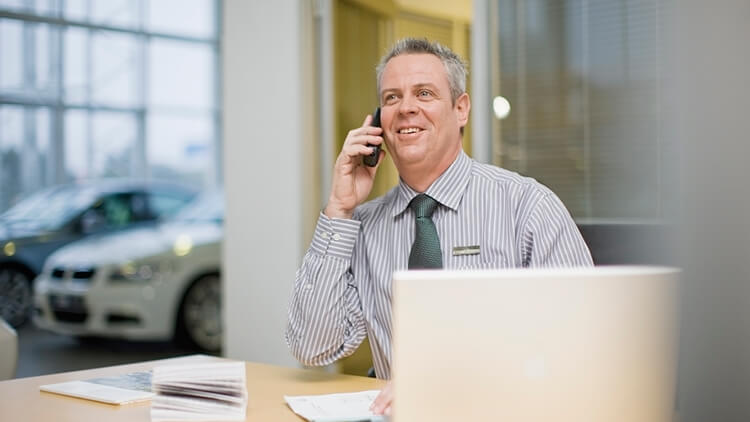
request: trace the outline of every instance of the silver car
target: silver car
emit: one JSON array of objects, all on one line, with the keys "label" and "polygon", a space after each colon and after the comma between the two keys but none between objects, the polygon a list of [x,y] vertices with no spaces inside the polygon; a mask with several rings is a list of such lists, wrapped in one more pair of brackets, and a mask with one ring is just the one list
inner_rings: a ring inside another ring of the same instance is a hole
[{"label": "silver car", "polygon": [[97,336],[139,340],[163,340],[175,337],[207,351],[215,352],[220,350],[222,342],[220,275],[221,243],[223,232],[223,194],[216,192],[201,196],[172,220],[153,227],[145,227],[92,237],[67,245],[51,255],[35,283],[34,303],[36,308],[34,323],[41,328],[76,336]]},{"label": "silver car", "polygon": [[130,227],[152,225],[162,218],[174,215],[197,195],[194,189],[173,183],[126,180],[117,179],[56,186],[41,191],[20,202],[0,216],[0,316],[13,326],[19,326],[25,322],[32,308],[31,282],[40,272],[47,257],[57,249],[71,242],[96,234],[119,231]]}]

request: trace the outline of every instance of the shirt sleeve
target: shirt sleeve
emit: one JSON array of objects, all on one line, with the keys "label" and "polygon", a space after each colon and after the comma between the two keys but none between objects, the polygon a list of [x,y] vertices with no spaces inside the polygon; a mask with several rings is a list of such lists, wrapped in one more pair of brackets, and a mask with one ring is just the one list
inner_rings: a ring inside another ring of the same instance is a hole
[{"label": "shirt sleeve", "polygon": [[321,213],[309,248],[297,273],[289,308],[289,318],[286,331],[286,342],[292,353],[302,364],[316,366],[327,365],[352,354],[364,340],[366,332],[361,303],[351,267],[360,230],[360,222],[356,220],[332,219]]},{"label": "shirt sleeve", "polygon": [[572,267],[593,266],[593,261],[589,250],[574,221],[562,202],[555,194],[550,192],[545,195],[534,205],[525,224],[523,236],[523,265],[527,267]]}]

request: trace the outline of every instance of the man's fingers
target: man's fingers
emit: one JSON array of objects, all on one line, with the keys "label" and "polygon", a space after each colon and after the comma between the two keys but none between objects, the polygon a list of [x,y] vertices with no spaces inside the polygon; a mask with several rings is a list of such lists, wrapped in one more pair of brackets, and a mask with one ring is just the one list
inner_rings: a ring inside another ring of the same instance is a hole
[{"label": "man's fingers", "polygon": [[345,139],[345,143],[357,143],[362,141],[362,137],[376,137],[382,140],[382,129],[377,127],[370,126],[366,126],[350,130],[347,135]]},{"label": "man's fingers", "polygon": [[392,386],[392,382],[389,382],[381,391],[375,399],[369,409],[374,413],[378,415],[386,414],[390,415],[391,411],[391,407],[393,398]]},{"label": "man's fingers", "polygon": [[363,122],[362,127],[370,126],[371,124],[372,119],[372,115],[368,114],[365,118]]},{"label": "man's fingers", "polygon": [[364,144],[355,144],[346,146],[342,151],[346,156],[351,158],[363,155],[368,155],[372,153],[372,147],[368,146]]}]

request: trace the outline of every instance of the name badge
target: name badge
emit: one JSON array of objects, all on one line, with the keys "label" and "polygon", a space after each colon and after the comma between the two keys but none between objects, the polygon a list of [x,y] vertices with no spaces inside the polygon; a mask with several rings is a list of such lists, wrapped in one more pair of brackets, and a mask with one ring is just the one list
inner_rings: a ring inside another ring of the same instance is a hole
[{"label": "name badge", "polygon": [[475,255],[480,253],[480,245],[473,245],[471,246],[459,246],[453,247],[453,256],[471,255]]}]

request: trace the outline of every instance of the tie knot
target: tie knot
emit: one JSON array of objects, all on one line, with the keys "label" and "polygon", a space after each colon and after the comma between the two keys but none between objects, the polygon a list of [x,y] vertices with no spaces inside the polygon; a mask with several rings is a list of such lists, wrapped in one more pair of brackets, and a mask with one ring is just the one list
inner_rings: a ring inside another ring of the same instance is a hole
[{"label": "tie knot", "polygon": [[414,197],[408,206],[415,212],[417,218],[422,217],[431,217],[438,204],[436,200],[426,194],[422,193]]}]

